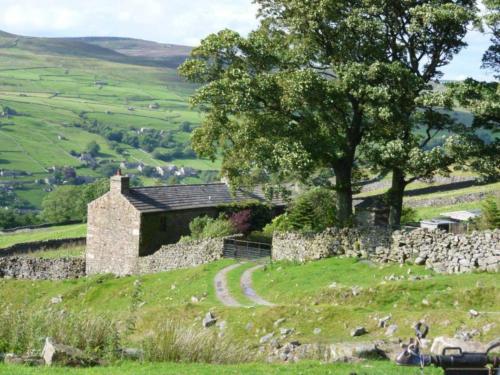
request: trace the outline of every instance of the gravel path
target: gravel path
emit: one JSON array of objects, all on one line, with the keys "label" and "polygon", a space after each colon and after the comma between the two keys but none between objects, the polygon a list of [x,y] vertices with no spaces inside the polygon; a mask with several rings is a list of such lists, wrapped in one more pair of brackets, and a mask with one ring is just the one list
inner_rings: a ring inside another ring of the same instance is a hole
[{"label": "gravel path", "polygon": [[243,307],[243,305],[236,301],[230,293],[227,282],[227,273],[236,268],[241,266],[244,263],[238,263],[224,268],[217,273],[214,280],[215,284],[216,295],[219,300],[223,305],[231,307]]},{"label": "gravel path", "polygon": [[264,267],[264,265],[257,265],[257,266],[247,269],[243,274],[240,281],[240,285],[246,297],[253,301],[255,304],[267,306],[274,306],[274,304],[267,301],[258,295],[255,291],[252,286],[252,273],[258,269]]}]

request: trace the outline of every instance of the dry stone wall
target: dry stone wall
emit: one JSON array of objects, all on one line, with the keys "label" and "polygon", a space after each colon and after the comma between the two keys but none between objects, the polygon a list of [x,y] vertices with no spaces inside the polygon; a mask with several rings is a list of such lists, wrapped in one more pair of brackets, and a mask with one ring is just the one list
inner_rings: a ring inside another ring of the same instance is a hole
[{"label": "dry stone wall", "polygon": [[392,231],[387,228],[375,228],[357,229],[339,229],[333,228],[316,235],[310,234],[287,233],[277,234],[273,237],[273,259],[304,262],[334,256],[352,256],[368,258],[380,262],[396,262],[403,263],[409,261],[421,264],[441,273],[456,273],[469,272],[474,270],[494,272],[500,270],[500,230],[479,232],[474,232],[468,235],[458,235],[421,228],[413,231]]},{"label": "dry stone wall", "polygon": [[224,238],[217,238],[198,241],[188,242],[184,242],[162,246],[158,251],[151,255],[138,258],[137,263],[136,273],[142,274],[168,271],[177,269],[193,267],[221,259],[223,255],[223,248]]},{"label": "dry stone wall", "polygon": [[0,258],[0,278],[11,278],[37,280],[48,280],[71,279],[77,278],[85,276],[85,260],[82,258],[71,258],[49,259],[26,257],[14,257],[8,257]]}]

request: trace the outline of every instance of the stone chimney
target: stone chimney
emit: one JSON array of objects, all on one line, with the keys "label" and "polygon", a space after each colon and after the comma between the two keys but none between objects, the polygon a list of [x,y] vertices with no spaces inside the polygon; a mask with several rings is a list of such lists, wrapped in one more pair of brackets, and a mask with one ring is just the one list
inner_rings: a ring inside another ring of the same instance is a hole
[{"label": "stone chimney", "polygon": [[123,194],[127,193],[129,191],[130,181],[129,177],[127,176],[122,176],[121,171],[119,168],[116,175],[112,176],[110,180],[110,191],[114,193],[118,193]]}]

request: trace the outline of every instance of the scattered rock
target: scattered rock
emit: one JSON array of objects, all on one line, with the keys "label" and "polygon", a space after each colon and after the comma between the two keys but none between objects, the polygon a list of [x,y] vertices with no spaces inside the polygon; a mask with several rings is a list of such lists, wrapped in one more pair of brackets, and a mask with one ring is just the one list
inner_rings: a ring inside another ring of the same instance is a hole
[{"label": "scattered rock", "polygon": [[252,322],[250,322],[246,324],[245,329],[248,331],[253,329],[254,325]]},{"label": "scattered rock", "polygon": [[316,328],[313,330],[313,334],[315,335],[319,335],[321,332],[322,331],[321,328]]},{"label": "scattered rock", "polygon": [[483,333],[487,333],[492,330],[495,326],[495,323],[489,323],[482,327],[482,331]]},{"label": "scattered rock", "polygon": [[50,301],[52,305],[53,304],[57,304],[62,303],[63,299],[62,295],[57,295],[59,296],[52,297]]},{"label": "scattered rock", "polygon": [[144,351],[140,349],[136,348],[123,348],[119,350],[119,353],[122,359],[129,360],[142,360],[144,356]]},{"label": "scattered rock", "polygon": [[286,321],[286,318],[281,318],[277,320],[276,320],[273,325],[275,326],[273,327],[277,327]]},{"label": "scattered rock", "polygon": [[478,317],[480,315],[479,312],[473,309],[470,309],[469,312],[469,316],[472,318]]},{"label": "scattered rock", "polygon": [[334,282],[330,284],[329,287],[331,289],[335,289],[339,287],[338,283],[336,282]]},{"label": "scattered rock", "polygon": [[393,324],[388,326],[386,331],[385,334],[387,336],[393,336],[397,330],[398,328],[399,327],[395,324]]},{"label": "scattered rock", "polygon": [[271,339],[271,340],[269,344],[270,347],[274,349],[279,349],[281,346],[280,341],[279,343],[278,339],[275,338]]},{"label": "scattered rock", "polygon": [[418,256],[415,260],[415,264],[418,265],[425,265],[427,259],[425,258],[427,257],[422,256]]},{"label": "scattered rock", "polygon": [[274,332],[269,333],[261,337],[259,341],[261,343],[259,344],[264,344],[270,341],[274,336]]},{"label": "scattered rock", "polygon": [[367,329],[366,331],[365,327],[359,326],[361,327],[356,327],[355,329],[351,331],[351,336],[354,337],[360,336],[365,334],[367,333]]},{"label": "scattered rock", "polygon": [[81,367],[92,366],[98,364],[97,361],[90,358],[81,350],[65,345],[56,343],[51,340],[53,338],[47,337],[45,341],[45,345],[42,352],[42,356],[45,361],[45,364],[49,366],[53,365],[76,367]]},{"label": "scattered rock", "polygon": [[207,312],[207,313],[202,321],[202,325],[205,329],[206,328],[210,327],[216,324],[217,320],[211,312]]},{"label": "scattered rock", "polygon": [[391,316],[389,315],[378,320],[378,327],[380,328],[384,328],[388,325],[387,324],[391,318]]},{"label": "scattered rock", "polygon": [[281,328],[280,330],[280,334],[283,336],[287,336],[293,333],[294,331],[294,329],[292,328]]},{"label": "scattered rock", "polygon": [[377,346],[373,343],[341,343],[339,344],[335,344],[327,345],[326,352],[324,357],[326,362],[350,362],[357,361],[360,359],[371,358],[375,358],[380,357],[384,355]]},{"label": "scattered rock", "polygon": [[13,365],[36,366],[41,366],[45,364],[45,362],[41,357],[33,356],[20,356],[13,353],[8,353],[4,355],[3,359],[4,363]]},{"label": "scattered rock", "polygon": [[196,296],[192,296],[191,298],[191,302],[194,303],[198,303],[199,301],[199,300]]},{"label": "scattered rock", "polygon": [[430,349],[431,354],[437,355],[441,355],[444,349],[448,347],[459,347],[465,352],[486,352],[486,346],[478,342],[470,341],[464,341],[459,339],[440,336],[435,338]]},{"label": "scattered rock", "polygon": [[455,335],[454,338],[465,341],[469,341],[473,339],[476,336],[480,335],[480,331],[477,329],[473,329],[469,331],[465,330],[458,331]]},{"label": "scattered rock", "polygon": [[351,288],[351,292],[353,296],[358,296],[361,292],[362,288],[358,286],[355,286]]},{"label": "scattered rock", "polygon": [[422,302],[423,305],[427,306],[431,305],[430,304],[429,300],[425,299],[423,299]]},{"label": "scattered rock", "polygon": [[221,331],[225,330],[227,327],[227,321],[223,320],[225,321],[222,321],[216,324]]}]

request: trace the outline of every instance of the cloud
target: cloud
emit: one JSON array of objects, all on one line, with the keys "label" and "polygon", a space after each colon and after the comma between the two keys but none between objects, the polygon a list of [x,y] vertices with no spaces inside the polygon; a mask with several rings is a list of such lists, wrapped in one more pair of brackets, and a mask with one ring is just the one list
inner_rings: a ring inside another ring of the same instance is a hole
[{"label": "cloud", "polygon": [[114,0],[2,0],[2,11],[0,15],[0,28],[15,33],[38,36],[94,36],[103,35],[126,36],[180,44],[196,44],[209,33],[228,27],[245,34],[257,25],[256,16],[256,6],[249,0]]},{"label": "cloud", "polygon": [[[245,34],[257,26],[256,14],[257,6],[250,0],[1,0],[0,29],[6,31],[23,35],[38,36],[124,36],[177,44],[197,45],[201,39],[210,33],[226,28],[232,29]],[[480,79],[491,79],[494,75],[480,69],[482,55],[489,45],[489,37],[474,30],[468,36],[469,47],[456,56],[451,64],[443,69],[446,79],[455,79],[459,77],[470,76]]]}]

